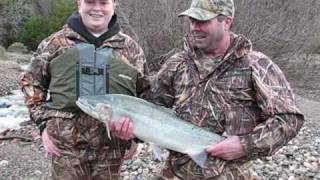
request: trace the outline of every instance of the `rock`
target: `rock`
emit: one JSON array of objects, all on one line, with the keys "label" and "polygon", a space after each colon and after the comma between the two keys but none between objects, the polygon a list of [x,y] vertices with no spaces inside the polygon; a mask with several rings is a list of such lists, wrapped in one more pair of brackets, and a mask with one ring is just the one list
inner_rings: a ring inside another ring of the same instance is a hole
[{"label": "rock", "polygon": [[304,175],[310,179],[314,178],[315,174],[316,173],[310,172],[308,172]]},{"label": "rock", "polygon": [[12,105],[8,104],[8,102],[0,100],[0,108],[8,108]]},{"label": "rock", "polygon": [[123,171],[127,170],[128,166],[127,168],[127,165],[122,165],[121,170],[121,172],[125,172]]},{"label": "rock", "polygon": [[287,167],[291,164],[290,163],[288,160],[283,160],[285,161],[280,162],[281,165]]},{"label": "rock", "polygon": [[130,172],[126,171],[122,173],[122,176],[126,176],[129,177],[129,173]]},{"label": "rock", "polygon": [[296,168],[296,166],[292,165],[293,166],[289,166],[289,170],[293,172]]},{"label": "rock", "polygon": [[17,42],[13,43],[13,44],[9,46],[7,51],[10,52],[20,53],[23,54],[28,53],[28,49],[24,46],[24,44]]},{"label": "rock", "polygon": [[0,160],[0,167],[3,167],[8,165],[9,163],[10,162],[6,160],[2,160],[1,162]]},{"label": "rock", "polygon": [[289,180],[295,180],[295,176],[291,175],[288,179]]},{"label": "rock", "polygon": [[311,154],[313,156],[319,156],[319,152],[316,151],[312,151]]},{"label": "rock", "polygon": [[19,88],[18,83],[18,77],[20,73],[20,67],[17,63],[9,61],[0,61],[0,96],[2,96],[10,94],[11,91]]},{"label": "rock", "polygon": [[311,164],[307,162],[304,162],[303,165],[308,168],[312,165]]},{"label": "rock", "polygon": [[131,170],[135,171],[140,167],[137,165],[133,165],[132,167],[131,165]]},{"label": "rock", "polygon": [[299,155],[300,156],[295,157],[295,160],[299,161],[299,162],[303,160],[303,157]]},{"label": "rock", "polygon": [[[158,172],[158,170],[155,167],[151,167],[152,170],[152,173],[155,173]],[[160,171],[160,170],[159,171]]]},{"label": "rock", "polygon": [[269,156],[267,157],[266,158],[267,161],[272,161],[272,156]]},{"label": "rock", "polygon": [[129,175],[125,175],[124,177],[123,175],[123,180],[130,180],[130,176]]},{"label": "rock", "polygon": [[138,174],[138,172],[136,171],[133,172],[129,175],[132,177],[136,177]]},{"label": "rock", "polygon": [[6,49],[4,47],[0,46],[0,60],[7,60]]},{"label": "rock", "polygon": [[257,159],[255,162],[259,164],[263,164],[264,163],[261,159]]},{"label": "rock", "polygon": [[295,174],[302,175],[306,174],[307,171],[309,171],[305,168],[301,167],[295,170]]},{"label": "rock", "polygon": [[320,170],[319,164],[316,162],[312,162],[308,168],[312,171],[310,172],[319,172]]},{"label": "rock", "polygon": [[133,162],[132,166],[138,166],[138,167],[142,165],[142,160],[141,159],[137,159]]},{"label": "rock", "polygon": [[149,173],[149,169],[144,169],[143,171],[143,175],[144,173],[145,175]]},{"label": "rock", "polygon": [[43,174],[42,173],[40,170],[36,170],[34,173],[34,174],[39,175]]}]

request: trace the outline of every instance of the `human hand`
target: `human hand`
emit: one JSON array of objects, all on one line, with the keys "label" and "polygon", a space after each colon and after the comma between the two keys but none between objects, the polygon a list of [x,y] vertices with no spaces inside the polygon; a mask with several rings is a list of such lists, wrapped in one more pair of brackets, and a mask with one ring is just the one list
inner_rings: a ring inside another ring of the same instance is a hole
[{"label": "human hand", "polygon": [[109,125],[110,127],[111,132],[117,137],[124,140],[129,140],[134,138],[135,137],[133,133],[133,124],[129,118],[125,117],[121,117],[118,121],[112,120]]},{"label": "human hand", "polygon": [[240,140],[239,136],[231,136],[217,144],[213,145],[212,145],[205,150],[212,156],[220,158],[226,160],[233,160],[241,158],[241,157],[245,156],[245,152],[240,142]]},{"label": "human hand", "polygon": [[50,136],[48,134],[47,129],[44,129],[44,130],[42,134],[42,140],[46,153],[46,157],[48,154],[58,156],[58,158],[61,154],[61,150],[55,146],[51,139],[50,140]]}]

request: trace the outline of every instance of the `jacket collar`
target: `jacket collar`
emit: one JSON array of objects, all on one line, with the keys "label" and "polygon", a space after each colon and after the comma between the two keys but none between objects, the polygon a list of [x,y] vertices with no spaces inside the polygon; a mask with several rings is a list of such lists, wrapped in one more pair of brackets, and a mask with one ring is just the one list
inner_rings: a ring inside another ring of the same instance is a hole
[{"label": "jacket collar", "polygon": [[238,60],[241,60],[244,56],[248,55],[252,50],[252,45],[251,41],[246,38],[242,35],[237,35],[233,33],[231,33],[231,43],[228,49],[223,56],[218,57],[216,58],[212,58],[208,56],[205,55],[202,50],[196,48],[193,44],[190,38],[190,36],[187,36],[185,41],[184,48],[184,49],[187,53],[189,57],[188,59],[192,60],[193,62],[196,66],[198,70],[199,74],[199,78],[203,80],[207,78],[212,74],[216,72],[228,70],[226,69],[231,66]]}]

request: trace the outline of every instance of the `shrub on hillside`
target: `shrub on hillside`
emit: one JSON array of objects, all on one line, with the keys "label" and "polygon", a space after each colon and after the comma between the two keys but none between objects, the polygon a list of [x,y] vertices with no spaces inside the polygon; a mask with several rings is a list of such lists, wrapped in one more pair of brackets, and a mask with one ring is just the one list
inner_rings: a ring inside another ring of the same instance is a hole
[{"label": "shrub on hillside", "polygon": [[27,19],[27,18],[31,16],[33,10],[33,6],[30,2],[30,0],[0,0],[1,7],[0,12],[0,24],[2,32],[0,32],[0,33],[2,37],[1,42],[1,44],[7,47],[11,44],[16,41],[19,30]]},{"label": "shrub on hillside", "polygon": [[66,22],[68,18],[71,14],[73,12],[76,10],[75,1],[73,0],[57,0],[53,1],[53,4],[49,19],[50,33],[54,32],[60,29]]},{"label": "shrub on hillside", "polygon": [[9,52],[22,53],[28,53],[28,51],[26,47],[25,48],[24,44],[17,42],[16,42],[12,44],[8,47],[7,51]]},{"label": "shrub on hillside", "polygon": [[67,19],[70,15],[75,9],[74,1],[56,0],[55,0],[52,7],[51,11],[48,17],[36,16],[32,16],[29,18],[20,32],[17,39],[24,44],[31,50],[35,50],[40,42],[46,37],[47,37],[52,33],[58,30],[65,24]]},{"label": "shrub on hillside", "polygon": [[40,42],[49,34],[50,30],[48,24],[48,18],[46,18],[38,16],[34,16],[30,18],[29,18],[25,25],[24,26],[23,30],[19,33],[18,40],[18,41],[23,43],[24,44],[30,49],[35,50]]}]

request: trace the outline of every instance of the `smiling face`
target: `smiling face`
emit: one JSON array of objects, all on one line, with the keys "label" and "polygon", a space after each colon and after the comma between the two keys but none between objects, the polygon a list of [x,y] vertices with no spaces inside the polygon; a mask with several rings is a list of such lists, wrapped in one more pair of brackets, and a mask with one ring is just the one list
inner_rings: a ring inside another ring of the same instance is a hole
[{"label": "smiling face", "polygon": [[83,22],[89,32],[96,34],[101,34],[107,31],[108,29],[108,25],[114,13],[115,5],[114,0],[78,0],[78,9],[81,16]]},{"label": "smiling face", "polygon": [[194,39],[195,46],[206,51],[210,51],[210,50],[215,48],[215,47],[223,38],[225,30],[223,22],[219,22],[216,18],[206,21],[200,21],[190,18],[191,31]]},{"label": "smiling face", "polygon": [[194,41],[196,47],[205,51],[206,52],[210,52],[211,50],[219,48],[222,44],[225,39],[226,35],[228,34],[232,24],[232,18],[230,17],[226,17],[225,19],[221,19],[219,20],[218,17],[212,19],[205,21],[201,21],[191,18],[190,19],[190,25],[191,31]]}]

